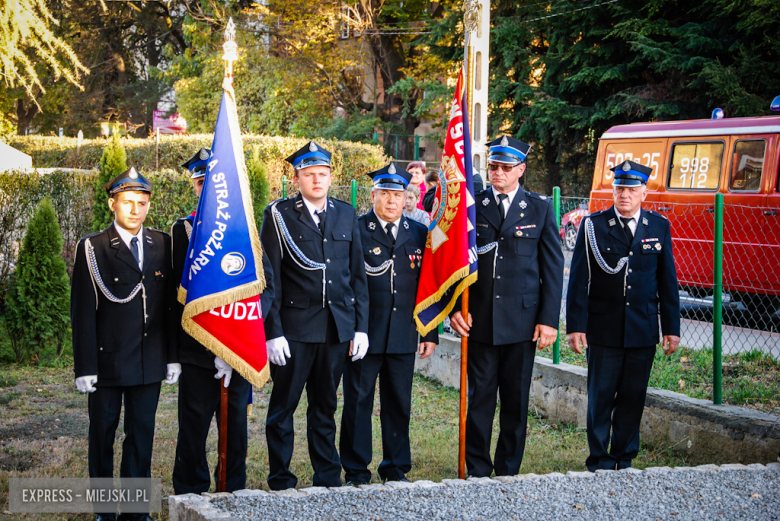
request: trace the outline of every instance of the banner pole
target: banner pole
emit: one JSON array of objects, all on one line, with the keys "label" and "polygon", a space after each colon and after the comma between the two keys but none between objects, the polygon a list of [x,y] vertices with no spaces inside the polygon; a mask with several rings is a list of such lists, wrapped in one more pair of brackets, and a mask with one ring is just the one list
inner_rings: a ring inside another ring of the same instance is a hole
[{"label": "banner pole", "polygon": [[[460,404],[459,427],[459,442],[458,473],[459,479],[466,479],[465,457],[466,449],[466,428],[467,406],[467,374],[468,352],[468,337],[461,337],[461,355],[460,378]],[[462,291],[461,302],[461,313],[465,320],[468,321],[469,305],[469,288],[467,287]]]},{"label": "banner pole", "polygon": [[228,404],[228,389],[225,385],[225,376],[220,381],[220,387],[221,391],[220,396],[219,421],[218,442],[218,469],[217,492],[226,492],[227,440]]}]

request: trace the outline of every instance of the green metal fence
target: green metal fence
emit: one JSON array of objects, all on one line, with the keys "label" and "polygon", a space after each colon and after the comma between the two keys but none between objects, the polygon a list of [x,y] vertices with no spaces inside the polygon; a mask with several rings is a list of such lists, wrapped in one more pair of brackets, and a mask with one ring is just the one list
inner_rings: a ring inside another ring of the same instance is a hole
[{"label": "green metal fence", "polygon": [[[654,372],[658,382],[665,379],[663,386],[697,397],[709,397],[715,404],[738,403],[766,410],[778,407],[780,363],[780,278],[777,273],[780,262],[780,219],[772,219],[779,209],[724,203],[723,194],[713,194],[710,203],[675,203],[657,200],[647,200],[642,208],[657,212],[670,220],[681,303],[681,349],[671,360],[658,355]],[[555,189],[552,200],[557,213],[562,248],[566,262],[564,289],[567,285],[572,252],[582,220],[593,211],[608,209],[613,204],[609,199],[562,198]],[[561,311],[562,336],[565,333],[565,288]],[[565,347],[563,359],[569,359],[569,348]],[[554,351],[550,353],[556,363],[560,356]]]}]

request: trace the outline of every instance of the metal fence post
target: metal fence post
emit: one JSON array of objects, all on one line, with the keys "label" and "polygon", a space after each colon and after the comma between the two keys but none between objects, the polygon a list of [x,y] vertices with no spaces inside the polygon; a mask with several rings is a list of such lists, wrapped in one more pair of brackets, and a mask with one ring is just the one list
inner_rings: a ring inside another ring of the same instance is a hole
[{"label": "metal fence post", "polygon": [[420,136],[415,134],[414,139],[414,160],[417,161],[419,160],[419,154]]},{"label": "metal fence post", "polygon": [[[560,192],[560,188],[556,186],[553,189],[553,197],[554,211],[556,218],[557,229],[559,230],[561,217],[560,212],[561,207]],[[553,345],[553,364],[560,364],[560,328],[559,326],[556,339]]]},{"label": "metal fence post", "polygon": [[444,327],[443,322],[438,325],[438,334],[440,335],[444,334]]},{"label": "metal fence post", "polygon": [[357,185],[356,180],[352,179],[351,182],[350,197],[351,203],[353,207],[357,208]]},{"label": "metal fence post", "polygon": [[399,134],[395,134],[395,152],[394,159],[398,160],[398,156],[399,142],[398,143]]},{"label": "metal fence post", "polygon": [[281,180],[282,188],[282,198],[285,199],[287,198],[287,182],[286,177],[287,176],[283,175]]},{"label": "metal fence post", "polygon": [[715,197],[714,242],[714,264],[713,297],[714,312],[713,323],[713,404],[722,404],[722,295],[723,273],[722,267],[723,255],[723,213],[724,209],[723,194],[717,193]]},{"label": "metal fence post", "polygon": [[379,140],[379,133],[376,131],[374,131],[372,135],[372,140],[377,141]]}]

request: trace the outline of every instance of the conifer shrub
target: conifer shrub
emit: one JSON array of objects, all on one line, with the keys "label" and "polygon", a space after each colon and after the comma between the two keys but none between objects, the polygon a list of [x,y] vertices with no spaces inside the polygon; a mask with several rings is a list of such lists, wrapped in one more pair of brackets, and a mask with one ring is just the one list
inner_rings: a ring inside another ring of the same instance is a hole
[{"label": "conifer shrub", "polygon": [[53,206],[48,198],[43,198],[30,221],[18,256],[16,268],[6,299],[4,322],[11,339],[12,348],[17,362],[38,362],[47,357],[61,356],[69,336],[69,316],[70,284],[62,254],[63,240]]},{"label": "conifer shrub", "polygon": [[259,148],[254,146],[247,162],[247,170],[252,197],[254,217],[258,231],[258,233],[261,227],[264,210],[269,201],[270,195],[270,187],[268,179],[268,169],[265,163],[261,158]]},{"label": "conifer shrub", "polygon": [[97,177],[95,188],[95,202],[93,210],[92,232],[99,231],[107,227],[113,221],[114,217],[107,204],[107,195],[102,186],[128,169],[126,152],[120,141],[120,137],[118,132],[114,132],[103,151],[99,164],[99,173]]}]

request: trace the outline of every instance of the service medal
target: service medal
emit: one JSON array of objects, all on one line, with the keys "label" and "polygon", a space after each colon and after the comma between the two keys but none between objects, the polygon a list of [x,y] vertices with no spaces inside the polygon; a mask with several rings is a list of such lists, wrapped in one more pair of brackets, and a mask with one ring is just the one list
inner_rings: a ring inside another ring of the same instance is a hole
[{"label": "service medal", "polygon": [[372,251],[375,255],[379,255],[383,252],[382,251],[380,247],[375,247]]}]

